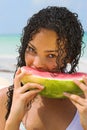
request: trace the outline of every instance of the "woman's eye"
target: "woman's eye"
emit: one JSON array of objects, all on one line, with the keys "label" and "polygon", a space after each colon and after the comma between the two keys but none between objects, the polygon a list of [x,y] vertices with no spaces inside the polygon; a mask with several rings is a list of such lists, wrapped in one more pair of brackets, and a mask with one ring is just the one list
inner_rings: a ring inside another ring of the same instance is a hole
[{"label": "woman's eye", "polygon": [[35,49],[29,46],[28,46],[26,50],[28,51],[26,52],[33,52],[31,53],[35,52]]},{"label": "woman's eye", "polygon": [[49,53],[48,58],[55,58],[57,56],[54,54],[50,54]]},{"label": "woman's eye", "polygon": [[33,51],[35,50],[31,47],[28,47],[28,50],[32,52]]}]

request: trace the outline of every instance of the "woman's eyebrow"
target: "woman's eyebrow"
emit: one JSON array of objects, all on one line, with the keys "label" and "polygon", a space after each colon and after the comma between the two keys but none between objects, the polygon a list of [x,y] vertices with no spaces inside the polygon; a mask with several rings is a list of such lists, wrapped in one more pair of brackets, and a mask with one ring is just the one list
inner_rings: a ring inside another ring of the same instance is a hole
[{"label": "woman's eyebrow", "polygon": [[32,46],[36,51],[36,47],[34,45],[33,46],[31,42],[29,42],[28,46]]},{"label": "woman's eyebrow", "polygon": [[46,53],[51,52],[58,52],[58,50],[45,50],[45,52],[48,52]]}]

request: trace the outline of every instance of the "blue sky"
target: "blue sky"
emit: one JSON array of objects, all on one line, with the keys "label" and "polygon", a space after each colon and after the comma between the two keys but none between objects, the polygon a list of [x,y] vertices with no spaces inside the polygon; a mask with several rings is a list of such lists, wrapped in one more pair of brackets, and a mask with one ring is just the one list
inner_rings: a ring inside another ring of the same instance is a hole
[{"label": "blue sky", "polygon": [[44,7],[50,6],[51,5],[64,6],[68,8],[70,10],[74,12],[78,13],[79,18],[83,26],[85,31],[87,31],[87,0],[0,0],[0,34],[15,33],[21,33],[23,28],[26,24],[27,23],[27,19],[33,15],[35,13]]}]

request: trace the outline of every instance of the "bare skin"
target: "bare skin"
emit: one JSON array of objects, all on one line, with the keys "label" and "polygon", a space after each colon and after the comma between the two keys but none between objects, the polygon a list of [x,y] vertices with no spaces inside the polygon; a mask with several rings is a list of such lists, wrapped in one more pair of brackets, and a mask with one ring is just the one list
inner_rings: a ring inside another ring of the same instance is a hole
[{"label": "bare skin", "polygon": [[[82,97],[75,95],[73,95],[66,93],[64,95],[69,98],[63,99],[50,99],[43,97],[42,97],[39,95],[37,96],[32,104],[32,106],[30,110],[27,109],[27,105],[38,93],[44,89],[44,86],[42,86],[38,84],[32,83],[28,83],[21,87],[21,81],[22,77],[27,73],[25,72],[21,72],[21,69],[19,68],[16,73],[14,80],[14,92],[12,105],[10,114],[8,119],[6,122],[5,130],[19,130],[20,123],[23,119],[23,122],[27,130],[65,130],[73,119],[77,109],[78,109],[81,123],[84,129],[85,130],[87,130],[87,122],[86,124],[87,118],[87,78],[83,78],[84,82],[85,83],[81,83],[78,81],[74,81],[83,91],[85,96],[83,99]],[[56,60],[57,53],[56,50],[57,49],[56,44],[57,36],[55,32],[50,30],[42,29],[41,31],[34,36],[32,41],[30,42],[28,47],[26,50],[25,54],[25,58],[26,66],[28,66],[36,69],[43,70],[47,71],[48,69],[50,71],[57,67]],[[27,92],[25,92],[31,88],[37,88]],[[60,63],[59,63],[60,65],[62,64]]]},{"label": "bare skin", "polygon": [[7,97],[6,93],[8,89],[7,87],[5,88],[0,89],[0,130],[4,130],[5,126],[5,122],[6,122],[5,118],[6,112],[7,114],[6,105]]}]

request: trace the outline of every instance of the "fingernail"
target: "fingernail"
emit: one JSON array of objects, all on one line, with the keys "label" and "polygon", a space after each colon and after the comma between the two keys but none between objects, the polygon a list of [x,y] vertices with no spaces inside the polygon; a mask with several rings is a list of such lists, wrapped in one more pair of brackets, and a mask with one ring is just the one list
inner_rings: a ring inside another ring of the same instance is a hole
[{"label": "fingernail", "polygon": [[66,92],[62,93],[66,96],[69,96],[70,94]]},{"label": "fingernail", "polygon": [[44,89],[44,86],[40,85],[40,88],[43,89]]},{"label": "fingernail", "polygon": [[68,92],[63,92],[64,95],[68,94],[66,93]]}]

